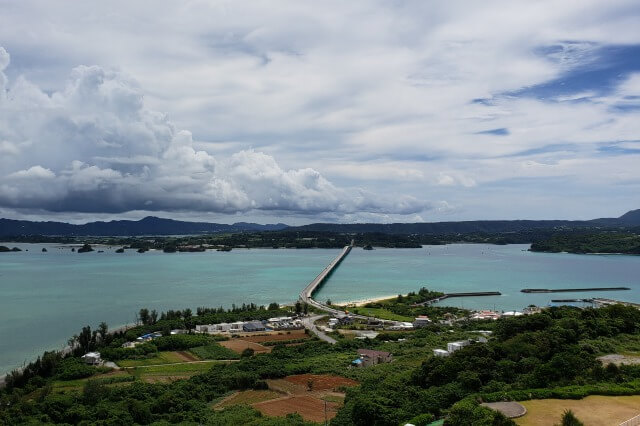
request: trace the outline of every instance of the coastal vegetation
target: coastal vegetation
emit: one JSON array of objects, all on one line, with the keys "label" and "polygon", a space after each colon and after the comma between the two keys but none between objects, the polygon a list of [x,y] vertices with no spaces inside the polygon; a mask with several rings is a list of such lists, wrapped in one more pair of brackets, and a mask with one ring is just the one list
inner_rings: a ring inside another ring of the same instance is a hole
[{"label": "coastal vegetation", "polygon": [[628,232],[600,232],[594,233],[558,234],[544,240],[534,242],[531,246],[531,251],[540,252],[549,252],[553,253],[564,252],[579,254],[599,253],[620,254],[640,254],[640,234]]},{"label": "coastal vegetation", "polygon": [[[384,332],[378,338],[361,341],[342,336],[332,345],[313,339],[290,346],[276,344],[271,352],[244,357],[233,363],[185,363],[194,371],[177,374],[176,379],[156,381],[152,377],[170,378],[175,365],[136,368],[126,375],[119,373],[109,380],[103,368],[83,365],[77,357],[82,351],[65,356],[59,353],[48,352],[21,374],[16,372],[0,395],[0,421],[8,424],[41,422],[48,423],[148,424],[153,422],[176,423],[281,425],[288,424],[307,424],[299,416],[291,415],[287,418],[268,418],[249,406],[231,406],[215,411],[211,405],[233,391],[249,389],[267,389],[266,381],[298,374],[330,374],[356,380],[360,385],[346,389],[344,404],[332,421],[331,425],[396,425],[406,421],[419,425],[444,416],[446,425],[480,424],[509,425],[515,424],[497,412],[479,405],[479,401],[580,398],[590,395],[640,395],[640,366],[603,364],[595,358],[611,349],[636,349],[640,336],[640,310],[614,304],[601,309],[551,308],[538,314],[470,324],[447,325],[433,324],[421,329],[397,333],[402,339],[388,339]],[[85,327],[77,337],[78,345],[106,354],[104,345],[115,346],[153,328],[162,329],[170,320],[185,324],[185,311],[158,314],[155,324],[151,319],[132,330],[114,334],[112,340]],[[149,343],[168,351],[187,347],[204,357],[214,342],[192,347],[209,336],[189,335],[158,337]],[[395,361],[366,368],[349,368],[360,347],[392,352]],[[445,357],[433,357],[430,350],[445,346],[448,341],[473,338],[477,329],[494,331],[488,343],[473,343]],[[201,309],[193,316],[198,323],[211,315],[243,317],[270,310],[257,308],[252,311],[236,308],[235,312]],[[418,293],[390,302],[389,306],[406,304],[406,298],[419,298]],[[67,387],[60,386],[61,381],[81,381]]]},{"label": "coastal vegetation", "polygon": [[416,317],[423,315],[435,320],[443,319],[446,315],[461,316],[469,312],[463,309],[452,307],[431,306],[428,302],[441,297],[445,294],[444,293],[429,290],[424,287],[417,292],[411,292],[406,295],[399,295],[396,297],[367,303],[362,306],[344,307],[352,313],[380,318],[385,320],[413,322]]},{"label": "coastal vegetation", "polygon": [[640,228],[610,229],[595,229],[587,231],[583,229],[566,229],[544,228],[542,229],[527,229],[511,232],[488,232],[482,231],[466,233],[428,234],[396,234],[380,232],[343,233],[326,231],[295,231],[291,230],[273,231],[226,233],[186,236],[122,237],[58,237],[33,235],[8,237],[6,241],[29,243],[49,243],[99,245],[114,248],[118,253],[133,250],[143,253],[151,249],[160,250],[166,253],[187,252],[201,252],[209,249],[223,252],[238,248],[342,248],[353,240],[355,246],[370,249],[377,247],[392,248],[418,248],[424,245],[441,245],[457,243],[492,244],[496,245],[515,244],[532,244],[532,251],[547,251],[551,252],[564,251],[579,253],[601,252],[606,253],[633,253],[638,250]]}]

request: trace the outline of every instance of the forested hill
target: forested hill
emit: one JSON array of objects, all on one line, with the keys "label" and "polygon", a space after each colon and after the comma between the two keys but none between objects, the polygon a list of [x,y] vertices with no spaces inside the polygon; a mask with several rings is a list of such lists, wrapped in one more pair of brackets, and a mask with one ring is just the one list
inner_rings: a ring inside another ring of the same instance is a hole
[{"label": "forested hill", "polygon": [[285,224],[274,224],[264,225],[240,222],[232,225],[212,223],[179,221],[154,217],[147,217],[138,221],[124,220],[105,222],[100,221],[78,225],[59,222],[37,222],[18,220],[0,219],[0,236],[44,235],[49,236],[128,236],[151,235],[192,235],[213,233],[255,231],[272,231],[287,228]]},{"label": "forested hill", "polygon": [[0,236],[27,236],[31,235],[50,236],[130,236],[153,235],[188,235],[266,231],[289,231],[345,233],[360,233],[438,235],[447,235],[480,233],[487,234],[518,232],[532,230],[565,230],[589,228],[607,228],[640,226],[640,209],[631,211],[618,218],[603,218],[584,221],[554,220],[497,220],[450,222],[378,224],[373,223],[345,224],[319,223],[295,227],[290,227],[282,223],[265,225],[241,222],[230,225],[213,223],[180,221],[154,217],[147,217],[138,221],[124,220],[105,222],[99,221],[78,225],[59,222],[36,222],[20,220],[0,219]]},{"label": "forested hill", "polygon": [[292,230],[355,233],[374,233],[434,235],[483,233],[502,233],[541,229],[566,229],[624,227],[640,226],[640,209],[629,212],[618,218],[603,218],[584,221],[554,220],[497,220],[423,223],[403,223],[381,224],[370,223],[354,224],[341,224],[319,223],[290,228]]}]

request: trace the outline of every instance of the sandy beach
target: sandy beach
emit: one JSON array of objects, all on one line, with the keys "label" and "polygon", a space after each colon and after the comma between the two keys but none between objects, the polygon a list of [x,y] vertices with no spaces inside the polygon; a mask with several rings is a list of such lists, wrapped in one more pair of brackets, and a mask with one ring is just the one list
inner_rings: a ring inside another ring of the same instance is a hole
[{"label": "sandy beach", "polygon": [[373,298],[361,299],[349,301],[344,301],[336,302],[335,305],[346,306],[354,306],[358,307],[363,306],[369,303],[378,302],[384,300],[395,298],[398,296],[394,294],[395,295],[389,295],[378,297]]}]

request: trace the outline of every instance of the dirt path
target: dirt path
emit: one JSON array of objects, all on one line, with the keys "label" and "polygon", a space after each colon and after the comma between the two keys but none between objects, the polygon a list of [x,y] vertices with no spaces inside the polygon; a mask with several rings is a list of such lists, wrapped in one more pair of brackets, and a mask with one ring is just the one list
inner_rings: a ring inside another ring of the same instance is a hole
[{"label": "dirt path", "polygon": [[195,361],[199,361],[200,359],[192,354],[192,353],[185,351],[178,351],[174,353],[176,353],[178,357],[185,361],[190,362]]}]

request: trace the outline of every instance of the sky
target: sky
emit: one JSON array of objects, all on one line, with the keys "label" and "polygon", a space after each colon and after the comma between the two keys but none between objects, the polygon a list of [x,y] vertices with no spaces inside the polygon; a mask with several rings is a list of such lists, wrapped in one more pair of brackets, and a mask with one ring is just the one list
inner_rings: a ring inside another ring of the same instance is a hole
[{"label": "sky", "polygon": [[0,217],[74,222],[155,216],[226,223],[241,221],[298,224],[314,222],[411,222],[492,219],[586,219],[618,216],[640,205],[640,4],[636,1],[329,1],[64,1],[0,0]]}]

